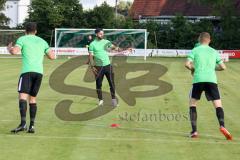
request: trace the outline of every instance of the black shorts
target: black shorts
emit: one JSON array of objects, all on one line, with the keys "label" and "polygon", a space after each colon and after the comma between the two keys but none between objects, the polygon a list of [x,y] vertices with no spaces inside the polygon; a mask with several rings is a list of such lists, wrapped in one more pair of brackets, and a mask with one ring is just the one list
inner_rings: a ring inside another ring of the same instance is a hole
[{"label": "black shorts", "polygon": [[218,100],[220,99],[220,95],[217,84],[208,82],[201,82],[199,83],[195,83],[194,82],[193,87],[190,93],[190,97],[196,99],[196,100],[200,100],[202,92],[204,91],[205,93],[205,95],[208,101]]},{"label": "black shorts", "polygon": [[18,84],[18,92],[21,93],[25,93],[30,95],[31,96],[36,97],[40,88],[42,79],[42,74],[34,72],[26,72],[28,73],[24,73],[20,76]]}]

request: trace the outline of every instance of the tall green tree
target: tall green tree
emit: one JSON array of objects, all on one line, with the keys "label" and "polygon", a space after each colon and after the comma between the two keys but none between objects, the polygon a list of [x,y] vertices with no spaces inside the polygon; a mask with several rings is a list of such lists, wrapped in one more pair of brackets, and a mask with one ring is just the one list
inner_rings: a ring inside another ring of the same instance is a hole
[{"label": "tall green tree", "polygon": [[128,13],[132,5],[132,2],[128,1],[120,1],[118,5],[117,6],[117,10],[119,14],[126,16],[128,16]]},{"label": "tall green tree", "polygon": [[104,28],[113,28],[113,27],[115,24],[116,23],[115,16],[114,8],[109,6],[105,1],[101,6],[97,6],[92,10],[86,11],[84,15],[84,16],[87,21],[87,27],[90,28],[97,28],[95,27]]},{"label": "tall green tree", "polygon": [[31,4],[29,8],[29,18],[24,21],[26,22],[33,21],[38,23],[38,31],[39,35],[49,41],[50,41],[53,32],[52,31],[56,28],[77,28],[85,26],[86,22],[84,21],[83,14],[83,10],[82,6],[79,1],[79,0],[44,0],[38,1],[40,0],[32,0]]},{"label": "tall green tree", "polygon": [[124,15],[118,13],[116,17],[115,9],[107,4],[105,1],[101,6],[96,6],[94,9],[86,11],[84,14],[84,18],[87,22],[87,28],[97,28],[95,27],[104,28],[111,28],[109,29],[116,28],[114,29],[121,28],[134,28],[134,24],[132,19],[128,16],[124,16]]}]

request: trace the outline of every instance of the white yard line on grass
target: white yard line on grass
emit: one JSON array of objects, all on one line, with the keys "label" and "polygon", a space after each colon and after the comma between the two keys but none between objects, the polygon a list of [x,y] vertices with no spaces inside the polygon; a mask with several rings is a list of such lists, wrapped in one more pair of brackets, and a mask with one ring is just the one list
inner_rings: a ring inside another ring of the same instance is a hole
[{"label": "white yard line on grass", "polygon": [[[185,132],[166,131],[161,130],[157,129],[145,128],[138,128],[130,127],[132,128],[124,127],[118,127],[120,128],[115,128],[120,130],[137,131],[147,131],[155,133],[163,133],[167,135],[174,134],[176,134],[180,136],[185,137],[187,138],[188,134]],[[107,125],[101,124],[95,124],[91,123],[87,124],[80,123],[75,125],[86,126],[91,126],[104,128],[108,129],[112,129]],[[206,134],[200,134],[201,137],[218,138],[216,139],[220,140],[224,138],[223,136],[218,136]],[[17,120],[0,120],[0,122],[10,122],[15,121]],[[240,141],[240,139],[238,138],[234,138],[235,141]],[[41,124],[41,122],[45,123],[49,121],[38,121],[38,123],[40,122]],[[216,143],[220,143],[218,142],[213,142]],[[236,144],[240,144],[240,142],[238,143]],[[211,144],[213,143],[211,142],[210,142]],[[68,124],[71,125],[73,124]],[[68,138],[70,137],[65,137]],[[72,138],[71,136],[70,139]],[[74,137],[77,138],[79,137]],[[194,141],[197,142],[199,141]],[[64,136],[63,138],[65,138]],[[184,142],[186,142],[185,140]],[[66,126],[66,123],[65,124]]]}]

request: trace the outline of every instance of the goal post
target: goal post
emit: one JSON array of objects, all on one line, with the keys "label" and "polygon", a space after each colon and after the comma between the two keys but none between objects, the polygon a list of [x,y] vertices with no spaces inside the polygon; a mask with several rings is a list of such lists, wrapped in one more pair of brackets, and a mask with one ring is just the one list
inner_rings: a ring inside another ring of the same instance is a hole
[{"label": "goal post", "polygon": [[[91,34],[94,38],[95,36],[95,32],[94,34],[95,29],[80,29],[60,28],[56,28],[55,31],[55,54],[56,56],[67,55],[71,56],[84,55],[88,55],[88,52],[86,47],[87,41],[87,37]],[[134,52],[129,55],[134,56],[143,56],[145,60],[147,56],[146,52],[147,48],[147,30],[145,29],[103,29],[104,33],[106,39],[110,41],[115,45],[121,48],[133,48]]]}]

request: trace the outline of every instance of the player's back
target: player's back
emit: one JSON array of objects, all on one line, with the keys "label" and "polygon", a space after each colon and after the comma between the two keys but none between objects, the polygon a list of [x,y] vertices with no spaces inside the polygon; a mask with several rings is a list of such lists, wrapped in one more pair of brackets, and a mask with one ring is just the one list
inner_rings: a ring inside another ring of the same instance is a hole
[{"label": "player's back", "polygon": [[207,45],[202,45],[197,47],[192,50],[192,56],[191,54],[193,61],[195,70],[194,75],[194,81],[195,83],[202,82],[210,82],[217,83],[217,80],[215,70],[216,64],[218,60],[219,62],[219,54],[216,50],[211,47]]},{"label": "player's back", "polygon": [[22,73],[29,72],[33,72],[42,73],[43,71],[43,59],[45,54],[49,48],[49,47],[46,41],[39,37],[35,35],[26,35],[21,37],[17,40],[16,45],[20,47],[21,49],[23,60],[23,64]]}]

